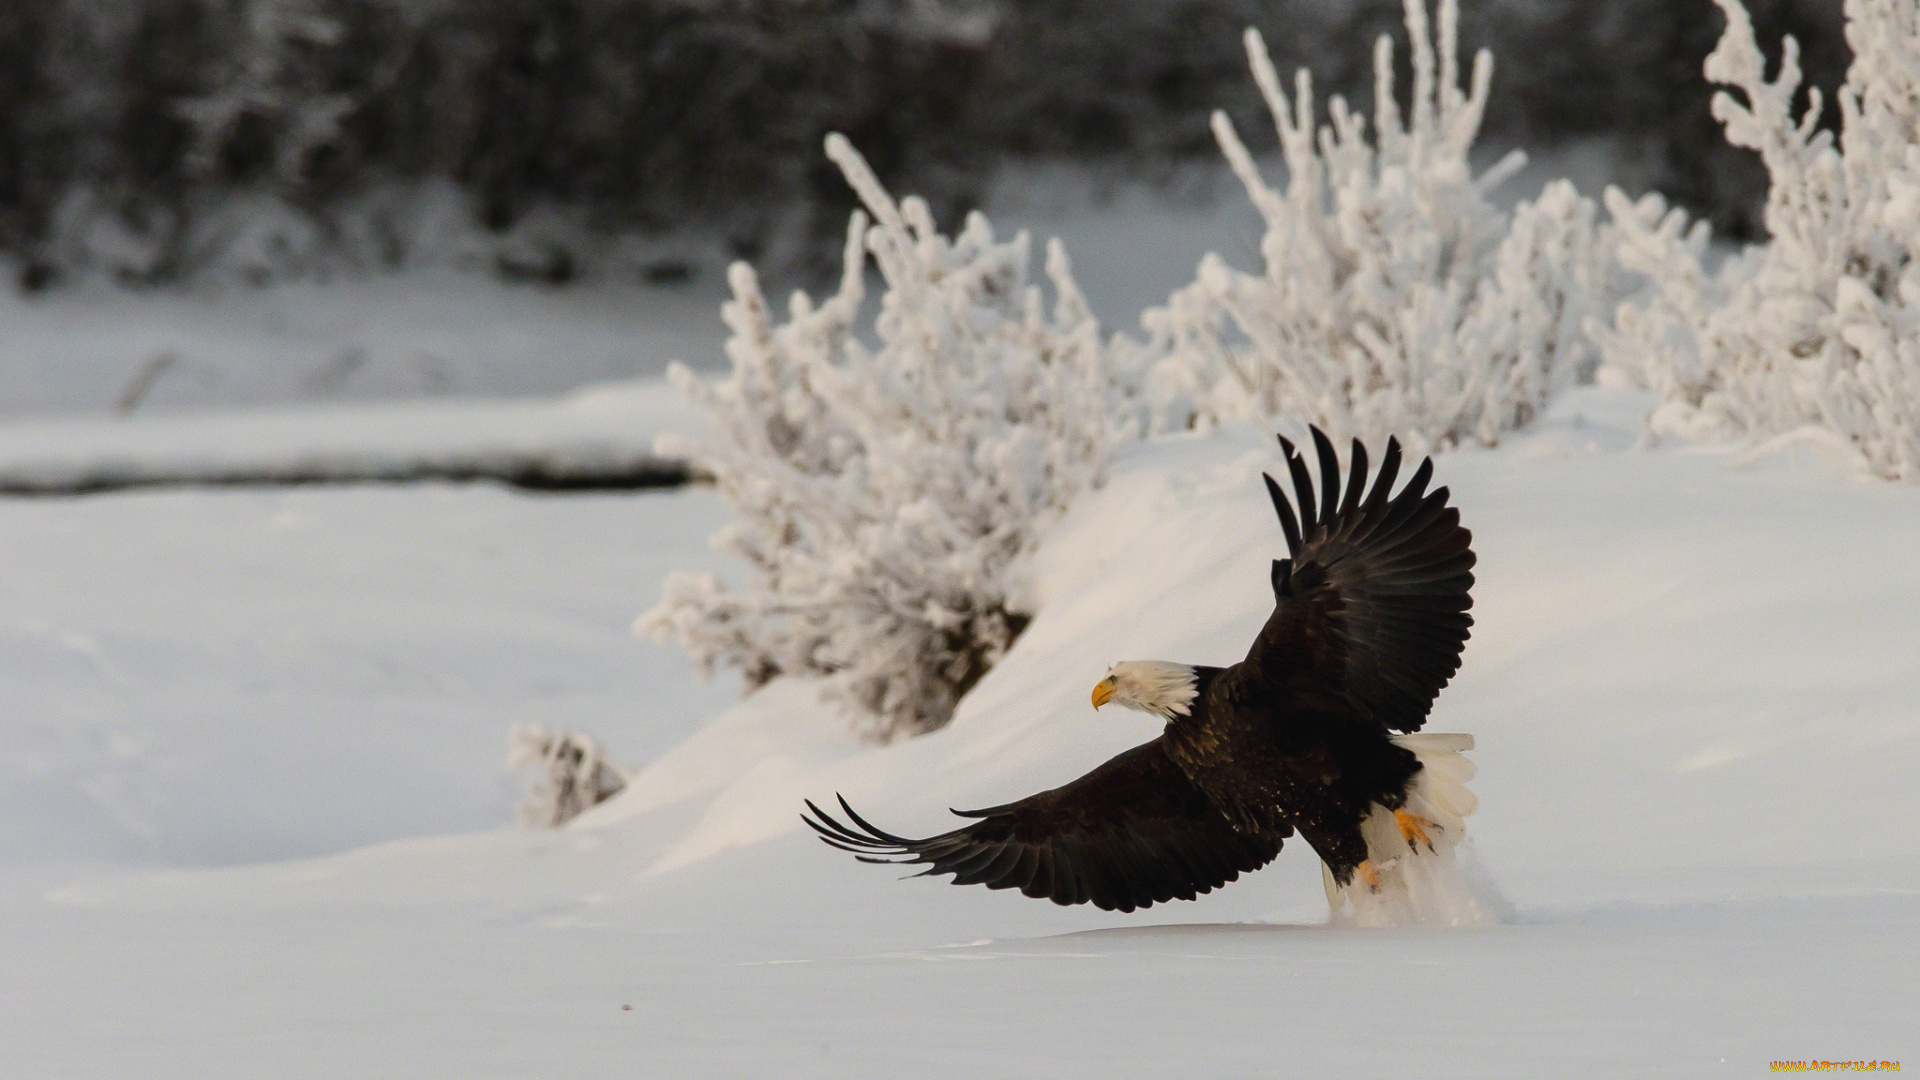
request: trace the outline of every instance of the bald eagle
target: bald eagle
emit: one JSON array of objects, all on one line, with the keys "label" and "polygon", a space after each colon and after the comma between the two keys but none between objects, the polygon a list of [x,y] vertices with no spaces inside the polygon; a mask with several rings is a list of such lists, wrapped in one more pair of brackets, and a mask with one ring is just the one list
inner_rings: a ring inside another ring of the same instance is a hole
[{"label": "bald eagle", "polygon": [[840,797],[844,822],[808,800],[806,821],[826,843],[868,861],[927,865],[927,873],[1055,901],[1128,911],[1177,898],[1189,900],[1268,864],[1296,831],[1321,856],[1330,903],[1358,882],[1371,891],[1417,851],[1457,842],[1474,799],[1464,786],[1473,769],[1459,754],[1472,746],[1471,736],[1420,734],[1433,700],[1456,673],[1469,632],[1474,553],[1445,487],[1427,493],[1433,462],[1424,459],[1403,489],[1391,493],[1403,457],[1397,440],[1389,442],[1369,492],[1367,450],[1355,440],[1343,494],[1337,454],[1323,431],[1311,430],[1320,474],[1318,497],[1307,465],[1290,441],[1280,438],[1295,504],[1270,475],[1264,478],[1291,556],[1271,563],[1275,608],[1242,662],[1222,668],[1153,661],[1115,663],[1092,691],[1094,708],[1113,703],[1164,718],[1164,732],[1064,786],[1005,805],[954,813],[974,823],[924,840],[898,836],[871,825]]}]

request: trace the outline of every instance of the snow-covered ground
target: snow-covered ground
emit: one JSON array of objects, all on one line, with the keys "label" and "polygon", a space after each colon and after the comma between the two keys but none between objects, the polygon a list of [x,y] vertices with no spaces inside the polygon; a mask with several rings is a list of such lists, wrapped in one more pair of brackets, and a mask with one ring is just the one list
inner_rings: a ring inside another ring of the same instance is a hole
[{"label": "snow-covered ground", "polygon": [[676,391],[658,379],[586,385],[559,399],[458,399],[439,401],[331,403],[116,418],[87,415],[19,418],[0,425],[0,491],[25,493],[86,491],[155,484],[297,483],[331,478],[345,481],[460,476],[509,476],[532,469],[554,477],[621,474],[658,461],[653,440],[664,431],[704,435],[709,422]]},{"label": "snow-covered ground", "polygon": [[[1067,780],[1154,730],[1147,717],[1088,710],[1086,691],[1117,658],[1232,661],[1266,612],[1266,563],[1282,545],[1257,477],[1278,455],[1255,430],[1139,445],[1049,536],[1038,560],[1041,615],[941,733],[882,749],[852,743],[804,685],[778,684],[733,707],[729,686],[701,686],[675,654],[626,634],[668,566],[720,566],[702,539],[726,514],[711,491],[554,498],[476,487],[149,494],[0,504],[0,805],[0,1035],[6,1075],[186,1077],[671,1076],[1755,1075],[1773,1059],[1920,1060],[1920,689],[1920,490],[1858,480],[1810,443],[1755,457],[1686,448],[1635,449],[1643,399],[1587,390],[1560,399],[1547,423],[1503,447],[1439,460],[1480,551],[1474,640],[1430,727],[1477,734],[1477,856],[1516,909],[1509,925],[1473,930],[1327,931],[1316,862],[1305,848],[1203,900],[1120,916],[899,876],[822,847],[798,824],[799,799],[843,793],[884,828],[941,828],[947,806],[985,805]],[[642,772],[621,797],[557,833],[512,829],[504,734],[518,720],[589,730]]]},{"label": "snow-covered ground", "polygon": [[508,822],[521,785],[505,766],[508,727],[531,722],[590,732],[610,742],[623,764],[644,764],[732,697],[728,682],[699,683],[678,651],[632,638],[626,628],[669,569],[717,562],[703,543],[725,514],[709,488],[667,495],[531,497],[481,485],[140,494],[72,500],[0,501],[0,681],[0,862],[92,859],[191,866],[318,854],[398,836],[496,827]]}]

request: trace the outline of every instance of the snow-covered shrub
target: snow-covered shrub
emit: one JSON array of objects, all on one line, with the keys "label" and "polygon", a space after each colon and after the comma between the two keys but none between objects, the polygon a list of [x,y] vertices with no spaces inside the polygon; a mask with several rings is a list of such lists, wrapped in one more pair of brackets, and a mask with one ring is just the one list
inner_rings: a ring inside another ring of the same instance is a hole
[{"label": "snow-covered shrub", "polygon": [[[1099,477],[1113,438],[1099,329],[1077,288],[1059,242],[1049,244],[1046,269],[1056,291],[1051,313],[1028,280],[1027,235],[1000,242],[979,213],[952,239],[940,234],[925,203],[913,197],[895,203],[847,141],[834,135],[826,148],[875,219],[853,214],[839,291],[820,305],[795,292],[786,323],[776,322],[748,265],[730,271],[734,297],[724,308],[732,375],[708,385],[677,365],[671,378],[714,414],[723,439],[714,446],[663,438],[660,453],[688,457],[711,472],[740,517],[715,540],[750,566],[753,580],[731,589],[709,576],[674,574],[636,629],[681,643],[701,665],[727,664],[741,669],[750,688],[780,675],[822,675],[867,736],[884,739],[941,727],[962,695],[1006,649],[1033,612],[1026,570],[1041,527]],[[886,283],[869,346],[858,333],[868,252]]]},{"label": "snow-covered shrub", "polygon": [[626,775],[607,760],[605,751],[592,737],[580,733],[551,731],[539,725],[515,725],[510,734],[509,764],[513,767],[534,766],[544,768],[544,779],[536,780],[519,810],[523,822],[533,827],[558,827],[593,806],[605,801],[625,788]]},{"label": "snow-covered shrub", "polygon": [[1330,101],[1330,124],[1315,131],[1310,75],[1302,69],[1292,101],[1283,90],[1259,34],[1249,29],[1245,39],[1253,73],[1276,121],[1288,175],[1284,192],[1269,189],[1231,124],[1216,113],[1214,134],[1265,221],[1262,274],[1239,272],[1215,255],[1201,262],[1197,280],[1144,318],[1151,338],[1137,357],[1167,426],[1293,414],[1337,433],[1381,441],[1391,433],[1425,450],[1466,442],[1489,444],[1534,416],[1552,389],[1580,378],[1591,357],[1581,326],[1602,279],[1592,205],[1564,181],[1549,184],[1537,199],[1506,215],[1486,195],[1525,162],[1518,151],[1476,178],[1467,158],[1486,106],[1492,59],[1484,50],[1475,57],[1469,91],[1459,85],[1456,0],[1440,0],[1437,50],[1423,0],[1405,0],[1405,20],[1413,48],[1414,85],[1409,119],[1395,99],[1392,42],[1383,35],[1376,49],[1375,132],[1337,96]]},{"label": "snow-covered shrub", "polygon": [[1801,81],[1796,42],[1787,36],[1778,73],[1771,83],[1747,13],[1737,0],[1720,0],[1728,26],[1706,65],[1707,77],[1740,93],[1718,93],[1712,107],[1730,143],[1758,151],[1772,181],[1764,214],[1771,241],[1711,269],[1707,265],[1708,230],[1650,196],[1637,204],[1610,190],[1607,203],[1620,236],[1620,260],[1651,282],[1646,297],[1621,305],[1604,340],[1607,377],[1650,388],[1660,396],[1653,428],[1693,437],[1757,438],[1810,427],[1843,437],[1875,472],[1889,478],[1920,479],[1920,5],[1910,0],[1846,0],[1847,35],[1856,56],[1838,96],[1843,125],[1837,147],[1831,133],[1818,130],[1819,93],[1797,119],[1792,106]]}]

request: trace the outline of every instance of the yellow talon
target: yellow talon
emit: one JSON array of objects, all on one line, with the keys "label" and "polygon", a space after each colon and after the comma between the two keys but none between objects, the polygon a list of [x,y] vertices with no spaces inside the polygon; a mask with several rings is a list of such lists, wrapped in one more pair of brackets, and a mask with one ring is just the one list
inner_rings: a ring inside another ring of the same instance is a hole
[{"label": "yellow talon", "polygon": [[1370,860],[1364,860],[1357,867],[1357,874],[1367,886],[1370,892],[1375,893],[1380,892],[1381,881],[1379,872]]},{"label": "yellow talon", "polygon": [[1403,809],[1394,811],[1396,821],[1404,839],[1410,848],[1416,848],[1420,845],[1425,845],[1430,852],[1434,848],[1426,829],[1435,826],[1432,821],[1410,813]]}]

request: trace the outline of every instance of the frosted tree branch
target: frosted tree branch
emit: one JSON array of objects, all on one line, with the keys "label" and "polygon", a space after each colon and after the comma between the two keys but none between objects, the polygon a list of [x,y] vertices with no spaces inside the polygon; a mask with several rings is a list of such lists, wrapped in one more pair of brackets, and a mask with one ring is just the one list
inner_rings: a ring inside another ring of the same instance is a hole
[{"label": "frosted tree branch", "polygon": [[1225,158],[1263,217],[1262,274],[1241,273],[1214,256],[1202,262],[1195,281],[1143,318],[1149,340],[1115,344],[1121,366],[1141,371],[1161,428],[1290,415],[1344,434],[1380,440],[1392,433],[1427,450],[1467,442],[1490,444],[1535,416],[1552,390],[1589,374],[1595,356],[1583,328],[1605,290],[1604,257],[1591,203],[1561,181],[1507,215],[1487,201],[1486,192],[1525,163],[1517,152],[1477,179],[1467,161],[1491,89],[1492,57],[1476,54],[1466,88],[1460,85],[1457,0],[1440,0],[1434,34],[1423,0],[1405,0],[1406,25],[1413,52],[1414,87],[1406,115],[1395,98],[1392,43],[1383,36],[1375,53],[1374,133],[1338,96],[1328,103],[1328,123],[1315,130],[1311,82],[1303,70],[1289,100],[1257,31],[1245,35],[1250,68],[1275,121],[1288,178],[1284,190],[1273,190],[1224,114],[1212,123]]},{"label": "frosted tree branch", "polygon": [[1651,421],[1654,429],[1699,438],[1757,439],[1809,428],[1840,435],[1871,471],[1888,478],[1920,479],[1920,189],[1920,6],[1909,0],[1847,0],[1847,35],[1855,58],[1838,96],[1842,125],[1839,141],[1817,128],[1819,96],[1796,117],[1792,104],[1801,82],[1797,45],[1787,37],[1778,75],[1770,82],[1746,10],[1735,0],[1718,0],[1728,27],[1705,65],[1708,77],[1727,86],[1712,102],[1729,142],[1758,151],[1771,179],[1764,217],[1771,240],[1710,272],[1704,261],[1708,239],[1704,222],[1688,230],[1683,215],[1650,198],[1636,205],[1610,191],[1607,205],[1621,237],[1621,264],[1645,277],[1646,295],[1619,307],[1610,326],[1596,329],[1604,344],[1607,378],[1654,390],[1661,402]]}]

